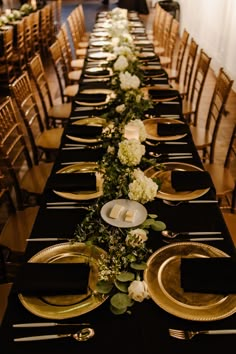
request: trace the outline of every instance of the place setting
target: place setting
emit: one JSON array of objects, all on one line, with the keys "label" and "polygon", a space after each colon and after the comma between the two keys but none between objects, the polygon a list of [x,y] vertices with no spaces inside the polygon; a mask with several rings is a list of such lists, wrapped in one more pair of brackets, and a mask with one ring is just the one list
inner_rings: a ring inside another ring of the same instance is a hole
[{"label": "place setting", "polygon": [[147,136],[147,138],[156,141],[173,141],[181,139],[185,137],[189,132],[189,128],[187,124],[179,120],[172,118],[168,117],[164,118],[165,117],[161,117],[159,118],[153,118],[145,119],[143,122],[146,130]]}]

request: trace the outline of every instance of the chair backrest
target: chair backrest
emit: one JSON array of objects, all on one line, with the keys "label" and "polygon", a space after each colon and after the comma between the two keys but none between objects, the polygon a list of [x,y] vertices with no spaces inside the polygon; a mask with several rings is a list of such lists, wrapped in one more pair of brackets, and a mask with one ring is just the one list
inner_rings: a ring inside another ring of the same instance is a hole
[{"label": "chair backrest", "polygon": [[[225,105],[231,90],[233,82],[224,70],[223,68],[220,68],[219,73],[217,77],[214,90],[210,104],[207,118],[205,127],[206,131],[212,131],[212,140],[209,155],[209,160],[211,164],[214,158],[214,154],[217,135],[222,118],[225,109]],[[229,162],[224,162],[226,166]]]},{"label": "chair backrest", "polygon": [[179,83],[182,70],[183,66],[184,57],[186,52],[189,36],[189,32],[185,29],[184,29],[179,43],[179,47],[176,60],[176,67],[177,75],[175,80],[178,84]]},{"label": "chair backrest", "polygon": [[10,83],[15,80],[15,68],[13,64],[13,28],[9,28],[8,30],[4,31],[3,32],[2,40],[3,44],[2,56],[0,56],[0,81],[1,85],[7,88]]},{"label": "chair backrest", "polygon": [[34,47],[32,33],[32,18],[30,15],[23,17],[24,27],[24,33],[25,49],[25,53],[27,62],[30,61],[34,54]]},{"label": "chair backrest", "polygon": [[25,50],[24,31],[24,21],[17,21],[16,25],[16,33],[13,50],[13,61],[15,66],[16,72],[21,74],[26,68],[26,59]]},{"label": "chair backrest", "polygon": [[171,61],[169,65],[170,68],[173,60],[173,58],[174,52],[177,40],[177,38],[179,34],[179,21],[177,21],[174,17],[171,23],[171,26],[169,35],[169,39],[167,43],[165,51],[165,55],[171,59]]},{"label": "chair backrest", "polygon": [[164,48],[165,52],[167,51],[168,43],[170,36],[171,27],[173,19],[173,15],[172,17],[171,13],[167,12],[165,16],[165,18],[163,30],[163,36],[162,36],[160,45]]},{"label": "chair backrest", "polygon": [[194,106],[193,111],[194,109],[194,117],[193,121],[194,127],[197,124],[198,110],[202,93],[210,65],[211,59],[203,49],[201,49],[198,60],[195,72],[191,83],[189,99],[190,101]]},{"label": "chair backrest", "polygon": [[28,67],[29,67],[30,75],[34,81],[35,84],[37,88],[44,112],[45,117],[46,121],[45,123],[48,130],[51,127],[49,119],[49,115],[48,113],[50,109],[53,105],[53,101],[46,73],[43,66],[41,58],[39,54],[36,54],[33,59],[29,62]]},{"label": "chair backrest", "polygon": [[60,93],[62,98],[62,102],[65,102],[63,91],[65,87],[66,86],[70,84],[69,80],[68,79],[68,73],[66,65],[64,61],[63,55],[61,49],[60,44],[58,39],[56,39],[53,44],[49,46],[49,51],[55,71],[57,78],[60,90]]},{"label": "chair backrest", "polygon": [[236,124],[235,124],[233,129],[228,148],[224,165],[227,168],[229,168],[230,164],[233,159],[236,161]]},{"label": "chair backrest", "polygon": [[34,48],[34,53],[39,52],[40,50],[40,34],[39,30],[40,22],[40,13],[39,11],[35,11],[30,14],[31,18],[31,30],[32,40]]},{"label": "chair backrest", "polygon": [[162,43],[162,39],[164,31],[164,28],[165,18],[167,14],[167,11],[160,7],[160,14],[159,14],[157,26],[155,31],[155,35],[154,37],[155,41],[156,41],[161,44]]},{"label": "chair backrest", "polygon": [[71,66],[72,56],[70,49],[71,48],[68,48],[67,44],[62,28],[58,31],[57,36],[57,40],[59,41],[61,53],[63,58],[64,63],[67,73],[72,70]]},{"label": "chair backrest", "polygon": [[86,24],[84,10],[83,6],[81,3],[76,7],[78,8],[76,8],[80,16],[81,23],[81,27],[83,32],[81,33],[86,33]]},{"label": "chair backrest", "polygon": [[3,165],[5,169],[6,173],[12,181],[11,186],[13,186],[15,191],[17,203],[19,206],[23,206],[23,198],[22,191],[20,185],[20,181],[22,172],[22,168],[26,169],[30,169],[33,165],[24,135],[21,123],[19,121],[11,97],[5,98],[0,106],[0,127],[1,125],[0,134],[0,158]]},{"label": "chair backrest", "polygon": [[73,44],[74,50],[78,49],[78,47],[80,39],[78,37],[74,23],[74,21],[72,15],[70,14],[67,18],[67,22],[71,37],[72,42]]},{"label": "chair backrest", "polygon": [[32,89],[30,80],[27,72],[24,72],[20,77],[16,79],[10,87],[10,89],[15,100],[18,108],[22,116],[28,135],[31,145],[33,155],[34,163],[38,164],[40,159],[39,152],[37,148],[36,141],[37,137],[40,132],[44,131],[44,127],[33,91]]},{"label": "chair backrest", "polygon": [[186,62],[184,65],[184,70],[183,85],[185,94],[188,99],[190,92],[190,86],[192,79],[193,74],[197,56],[198,48],[199,47],[196,41],[195,41],[192,37],[189,45],[187,58],[186,61]]}]

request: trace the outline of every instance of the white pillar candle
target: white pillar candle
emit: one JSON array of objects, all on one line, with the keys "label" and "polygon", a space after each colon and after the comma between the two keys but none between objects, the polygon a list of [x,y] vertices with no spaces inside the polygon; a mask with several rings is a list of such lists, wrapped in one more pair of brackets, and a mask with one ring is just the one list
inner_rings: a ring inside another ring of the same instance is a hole
[{"label": "white pillar candle", "polygon": [[139,128],[135,125],[131,123],[130,123],[125,126],[125,128],[124,137],[129,140],[134,139],[139,140]]}]

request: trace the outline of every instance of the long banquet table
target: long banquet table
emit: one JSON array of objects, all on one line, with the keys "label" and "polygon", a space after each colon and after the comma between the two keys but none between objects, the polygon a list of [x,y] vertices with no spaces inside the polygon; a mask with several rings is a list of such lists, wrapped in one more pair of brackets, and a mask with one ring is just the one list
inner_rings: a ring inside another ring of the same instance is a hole
[{"label": "long banquet table", "polygon": [[[236,335],[200,335],[189,341],[179,340],[169,336],[168,329],[173,328],[199,330],[227,328],[236,328],[236,313],[221,319],[202,321],[191,320],[176,316],[160,307],[151,299],[146,299],[140,303],[136,302],[129,312],[122,315],[115,315],[110,312],[108,299],[95,309],[76,317],[61,319],[54,321],[66,326],[32,328],[15,328],[12,324],[23,323],[55,322],[33,314],[24,307],[19,299],[17,291],[14,285],[9,296],[8,306],[1,327],[1,353],[10,354],[32,353],[36,354],[51,353],[76,353],[81,352],[88,354],[98,352],[105,353],[126,353],[130,352],[140,354],[151,352],[159,353],[204,353],[208,350],[222,352],[234,347]],[[235,257],[235,248],[217,203],[184,203],[175,207],[165,204],[162,199],[156,198],[153,202],[148,202],[145,206],[150,214],[158,214],[158,218],[166,223],[168,229],[179,231],[221,231],[224,240],[203,242],[213,246],[231,256]],[[32,231],[31,238],[73,238],[76,227],[83,219],[87,213],[87,209],[48,209],[45,203],[65,200],[49,189],[49,181],[42,198],[40,209]],[[68,126],[63,136],[59,153],[52,172],[52,176],[64,165],[81,161],[97,161],[103,154],[103,149],[64,150],[65,144],[71,142],[66,135]],[[57,333],[75,333],[78,329],[75,324],[84,322],[89,323],[95,331],[95,336],[85,342],[77,342],[72,338],[39,341],[13,342],[14,338],[19,337]],[[65,243],[65,240],[51,241],[29,242],[25,253],[25,262],[46,247],[60,243]],[[188,134],[178,141],[187,142],[188,151],[192,152],[194,156],[182,161],[202,168],[202,164],[194,145],[191,134]],[[152,230],[149,234],[149,245],[155,251],[167,246],[160,234]],[[77,111],[78,106],[74,105],[70,123],[84,116],[98,114],[97,110],[92,109]],[[211,200],[215,198],[213,187],[208,192],[198,199],[202,200]],[[160,149],[146,145],[147,151]],[[206,313],[211,314],[211,309],[207,309]],[[166,149],[171,149],[167,144]]]}]

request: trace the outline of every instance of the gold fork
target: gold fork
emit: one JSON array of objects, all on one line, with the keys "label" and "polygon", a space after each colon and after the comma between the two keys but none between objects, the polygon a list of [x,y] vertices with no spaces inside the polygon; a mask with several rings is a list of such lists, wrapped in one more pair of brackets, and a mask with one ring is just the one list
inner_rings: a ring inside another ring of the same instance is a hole
[{"label": "gold fork", "polygon": [[236,329],[229,329],[211,330],[203,330],[199,331],[183,330],[173,329],[169,329],[169,335],[175,338],[185,340],[189,340],[193,338],[195,336],[199,334],[217,335],[228,334],[236,334]]}]

